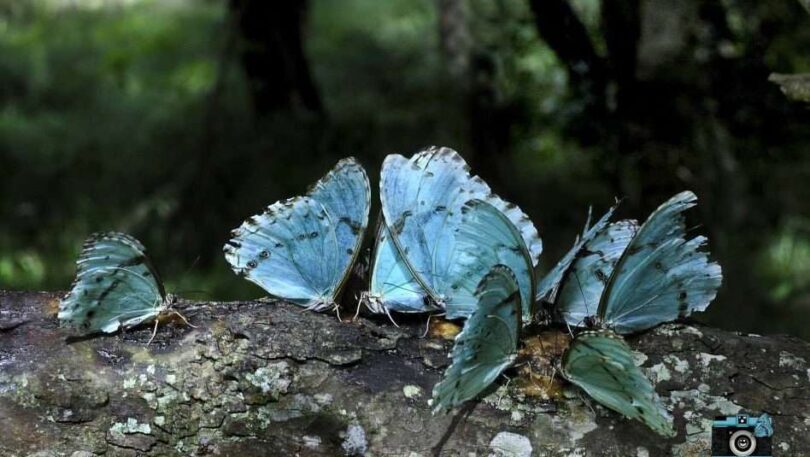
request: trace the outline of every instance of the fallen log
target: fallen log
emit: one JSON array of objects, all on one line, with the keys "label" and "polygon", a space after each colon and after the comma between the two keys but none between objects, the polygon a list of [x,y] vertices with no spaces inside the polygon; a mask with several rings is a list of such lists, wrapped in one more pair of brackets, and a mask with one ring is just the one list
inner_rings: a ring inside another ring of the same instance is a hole
[{"label": "fallen log", "polygon": [[538,456],[710,456],[711,422],[718,415],[767,412],[774,417],[774,456],[810,456],[810,344],[793,337],[742,335],[695,324],[669,324],[629,340],[643,366],[675,418],[678,435],[670,440],[660,438],[640,423],[628,421],[592,402],[574,386],[565,386],[561,400],[553,401],[527,396],[515,383],[501,379],[484,398],[448,415],[433,416],[427,403],[432,387],[443,374],[452,341],[422,336],[425,322],[416,319],[396,329],[387,319],[340,322],[334,315],[316,314],[283,302],[181,303],[195,329],[173,321],[162,324],[152,345],[146,345],[153,329],[149,326],[113,335],[67,340],[55,317],[58,293],[1,292],[0,307],[0,455],[7,456],[293,456],[371,455],[376,456],[481,455]]}]

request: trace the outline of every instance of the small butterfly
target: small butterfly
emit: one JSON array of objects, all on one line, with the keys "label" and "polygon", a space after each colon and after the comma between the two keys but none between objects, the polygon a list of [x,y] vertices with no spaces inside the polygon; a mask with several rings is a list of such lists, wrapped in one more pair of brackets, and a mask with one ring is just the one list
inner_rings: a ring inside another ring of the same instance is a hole
[{"label": "small butterfly", "polygon": [[77,274],[70,290],[60,302],[58,317],[62,325],[77,327],[87,334],[97,332],[112,333],[121,328],[130,328],[150,320],[156,319],[155,333],[157,329],[157,318],[168,312],[175,313],[185,320],[183,316],[170,308],[177,299],[172,295],[167,295],[160,277],[147,256],[143,245],[133,237],[122,233],[96,233],[86,240],[77,263]]},{"label": "small butterfly", "polygon": [[580,334],[575,338],[563,356],[561,371],[565,378],[582,389],[591,397],[603,405],[620,413],[626,417],[640,421],[662,436],[671,437],[675,436],[672,418],[654,389],[652,384],[635,364],[630,348],[621,337],[612,332],[604,331],[587,331]]},{"label": "small butterfly", "polygon": [[676,195],[656,209],[640,227],[633,221],[622,221],[612,224],[600,223],[587,233],[594,232],[578,248],[575,258],[565,270],[560,291],[554,302],[556,310],[570,326],[609,328],[620,334],[640,332],[665,322],[688,316],[693,312],[705,310],[714,298],[722,281],[722,272],[718,263],[709,261],[707,252],[700,249],[706,245],[706,237],[698,236],[687,240],[684,211],[696,205],[697,198],[692,192],[686,191]]},{"label": "small butterfly", "polygon": [[370,184],[364,169],[353,157],[340,161],[304,195],[277,202],[269,206],[263,213],[249,218],[238,228],[232,231],[232,238],[224,247],[225,257],[235,273],[255,283],[272,295],[317,311],[337,308],[336,300],[351,271],[352,266],[357,258],[368,221],[370,205]]},{"label": "small butterfly", "polygon": [[502,265],[496,265],[481,280],[475,293],[479,304],[465,323],[463,330],[457,335],[451,355],[452,363],[446,371],[442,380],[434,386],[432,404],[434,413],[449,409],[475,397],[484,390],[507,368],[512,365],[516,357],[521,325],[521,296],[517,280],[509,268]]},{"label": "small butterfly", "polygon": [[[532,222],[517,206],[506,202],[495,195],[480,177],[470,175],[468,166],[457,152],[447,148],[428,148],[407,159],[400,155],[389,155],[383,163],[380,186],[383,215],[388,231],[383,240],[379,240],[375,255],[374,265],[389,265],[393,263],[404,263],[413,278],[424,289],[414,292],[428,296],[437,308],[446,309],[449,318],[467,317],[476,304],[470,289],[466,295],[453,288],[459,278],[454,275],[459,257],[463,255],[457,238],[458,228],[464,224],[462,209],[467,202],[473,199],[485,200],[503,214],[518,235],[533,268],[542,249],[542,243]],[[378,259],[391,253],[399,254],[402,260]],[[478,272],[481,277],[493,264],[487,264],[487,270]],[[383,295],[383,307],[389,307]],[[394,244],[390,248],[385,243]]]}]

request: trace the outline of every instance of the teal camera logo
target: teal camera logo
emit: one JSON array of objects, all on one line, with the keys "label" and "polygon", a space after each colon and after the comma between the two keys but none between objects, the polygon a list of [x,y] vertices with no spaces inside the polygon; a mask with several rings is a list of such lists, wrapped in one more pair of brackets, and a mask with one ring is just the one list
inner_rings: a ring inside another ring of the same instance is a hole
[{"label": "teal camera logo", "polygon": [[772,446],[773,424],[769,415],[763,414],[758,417],[741,414],[735,416],[715,417],[712,428],[712,457],[763,456],[772,456]]}]

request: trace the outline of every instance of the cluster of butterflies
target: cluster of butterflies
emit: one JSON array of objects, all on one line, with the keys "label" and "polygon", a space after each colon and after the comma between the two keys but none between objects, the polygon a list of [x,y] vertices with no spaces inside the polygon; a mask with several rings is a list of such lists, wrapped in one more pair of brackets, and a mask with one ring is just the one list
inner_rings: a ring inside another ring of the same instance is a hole
[{"label": "cluster of butterflies", "polygon": [[[637,333],[706,308],[714,298],[723,278],[719,264],[709,261],[702,235],[688,239],[683,212],[696,204],[696,196],[688,191],[677,194],[654,211],[643,225],[631,220],[610,222],[615,206],[593,225],[589,222],[568,253],[538,284],[534,272],[543,245],[531,220],[515,205],[499,198],[480,177],[472,176],[462,156],[448,148],[428,148],[410,158],[390,154],[383,163],[380,184],[382,211],[370,260],[370,278],[358,304],[373,313],[444,313],[448,319],[466,320],[451,352],[451,364],[433,391],[433,411],[447,410],[479,395],[515,361],[523,329],[531,322],[558,323],[578,332],[560,361],[561,374],[600,403],[648,426],[661,435],[674,436],[672,420],[650,382],[633,361],[631,349],[620,335]],[[315,311],[337,309],[340,295],[358,257],[369,220],[371,190],[367,174],[359,163],[352,158],[342,160],[304,195],[277,202],[237,227],[224,247],[225,258],[234,271],[273,295]],[[61,303],[58,318],[89,333],[131,327],[172,312],[173,296],[167,295],[141,244],[127,234],[109,233],[90,237],[79,259],[76,281]]]}]

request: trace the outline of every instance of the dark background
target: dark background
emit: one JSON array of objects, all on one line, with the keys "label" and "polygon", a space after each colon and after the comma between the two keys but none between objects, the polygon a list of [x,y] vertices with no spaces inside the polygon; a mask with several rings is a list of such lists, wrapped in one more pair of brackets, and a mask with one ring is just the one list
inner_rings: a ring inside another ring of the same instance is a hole
[{"label": "dark background", "polygon": [[620,215],[639,219],[675,192],[692,188],[702,200],[689,221],[710,238],[713,255],[724,265],[725,282],[718,298],[703,319],[726,328],[766,333],[787,332],[810,338],[810,114],[809,105],[790,101],[768,79],[768,74],[810,71],[810,17],[797,0],[313,0],[308,2],[249,0],[0,0],[0,287],[10,289],[67,289],[82,240],[92,231],[116,229],[131,233],[145,242],[170,289],[192,298],[236,299],[263,296],[262,290],[232,275],[220,252],[229,230],[277,199],[299,194],[344,155],[358,156],[375,182],[384,155],[397,152],[408,155],[429,144],[457,148],[500,195],[519,204],[532,218],[544,239],[543,273],[570,247],[591,203],[599,215],[618,197],[624,197]]}]

